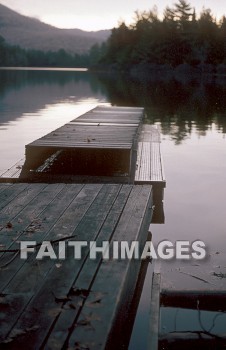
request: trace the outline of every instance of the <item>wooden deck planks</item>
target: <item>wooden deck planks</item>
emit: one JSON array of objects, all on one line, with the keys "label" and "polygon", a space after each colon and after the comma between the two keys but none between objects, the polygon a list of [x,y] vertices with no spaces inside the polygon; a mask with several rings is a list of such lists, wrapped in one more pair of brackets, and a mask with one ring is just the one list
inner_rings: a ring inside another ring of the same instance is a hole
[{"label": "wooden deck planks", "polygon": [[[128,275],[133,276],[128,269],[131,261],[117,265],[118,261],[105,264],[100,258],[93,261],[88,258],[88,250],[85,251],[83,259],[76,261],[70,252],[66,260],[58,262],[46,259],[37,262],[34,258],[21,262],[17,256],[8,266],[11,271],[6,278],[0,278],[0,283],[2,296],[1,303],[6,306],[1,318],[0,337],[1,341],[9,341],[6,348],[13,349],[28,344],[35,344],[33,348],[40,348],[42,344],[47,344],[47,348],[61,348],[54,343],[54,339],[58,339],[61,345],[71,337],[75,339],[80,326],[75,333],[67,330],[67,325],[72,331],[75,324],[75,320],[83,317],[83,306],[84,296],[71,293],[77,288],[98,291],[101,284],[103,296],[109,290],[110,284],[106,283],[111,276],[113,280],[115,301],[119,299],[118,305],[111,305],[109,325],[102,330],[104,344],[117,313],[115,309],[119,307],[122,289],[128,290],[128,286],[133,282],[125,283]],[[21,239],[40,240],[50,240],[75,235],[77,240],[96,240],[99,244],[104,240],[119,239],[146,239],[147,229],[151,219],[150,210],[151,188],[147,186],[89,184],[85,185],[65,185],[61,184],[58,192],[52,189],[55,194],[51,200],[43,206],[43,210],[38,214],[41,208],[40,204],[35,217],[41,219],[42,226]],[[26,202],[23,196],[26,190],[26,185],[21,184],[21,199],[20,204],[24,203],[25,209],[19,212],[26,216]],[[27,227],[27,223],[19,221],[17,229],[22,231]],[[14,204],[16,209],[11,211],[13,216],[18,212],[19,194]],[[52,186],[43,184],[43,188],[39,188],[40,194]],[[96,344],[99,331],[92,333]],[[5,275],[7,269],[2,268],[0,272],[1,277]],[[87,293],[85,305],[89,309],[89,297]],[[108,303],[108,298],[113,297],[106,294],[106,299],[103,303]],[[98,295],[90,293],[90,299]],[[126,279],[118,272],[125,268],[122,272]],[[8,233],[4,232],[0,239]],[[17,183],[11,186],[17,188]],[[12,247],[17,246],[14,241]],[[0,264],[4,261],[0,257]],[[13,220],[9,214],[9,220]],[[113,274],[115,270],[115,280]],[[114,284],[114,280],[119,282]]]},{"label": "wooden deck planks", "polygon": [[134,137],[135,137],[139,123],[135,125],[131,126],[122,124],[118,126],[116,125],[101,125],[103,124],[91,125],[75,124],[69,123],[58,129],[31,143],[28,147],[35,146],[39,146],[39,147],[48,145],[56,147],[74,147],[83,148],[81,147],[90,148],[112,148],[110,147],[125,148],[132,147]]},{"label": "wooden deck planks", "polygon": [[137,129],[143,117],[143,108],[135,108],[131,109],[116,107],[101,107],[99,106],[81,116],[69,123],[61,127],[28,145],[27,147],[37,146],[41,147],[48,146],[59,147],[98,148],[131,148],[133,144]]},{"label": "wooden deck planks", "polygon": [[4,191],[0,193],[0,210],[4,208],[7,205],[15,198],[16,198],[18,194],[20,194],[27,186],[28,188],[28,184],[21,185],[19,184],[20,185],[10,186],[4,190]]},{"label": "wooden deck planks", "polygon": [[[138,277],[138,264],[140,267],[140,261],[130,260],[126,259],[124,260],[115,260],[105,261],[101,264],[100,269],[92,285],[91,292],[88,297],[83,306],[79,317],[69,340],[69,346],[72,347],[77,343],[81,346],[85,346],[92,349],[105,349],[106,346],[113,349],[118,348],[116,345],[123,333],[123,324],[126,320],[126,313],[128,316],[128,310],[134,290],[134,280],[132,284],[130,280]],[[148,227],[143,228],[146,233],[145,237],[141,237],[143,218],[150,214],[151,202],[145,194],[148,188],[135,187],[132,191],[114,234],[113,241],[125,241],[129,243],[138,240],[142,244],[147,237]],[[92,338],[95,333],[95,339]],[[121,322],[123,317],[124,322]]]},{"label": "wooden deck planks", "polygon": [[20,160],[11,167],[1,174],[0,173],[0,178],[8,179],[13,178],[19,178],[25,159],[26,158],[23,158]]},{"label": "wooden deck planks", "polygon": [[159,131],[154,126],[148,125],[143,125],[142,130],[140,134],[138,142],[137,157],[135,177],[135,183],[140,184],[144,183],[157,184],[165,188],[165,178],[161,153],[160,146],[160,141],[161,143]]},{"label": "wooden deck planks", "polygon": [[156,126],[147,124],[143,124],[142,127],[139,138],[140,143],[141,142],[161,142],[161,139],[160,134]]},{"label": "wooden deck planks", "polygon": [[[7,231],[4,236],[13,238],[22,241],[27,240],[31,240],[34,235],[36,240],[39,242],[45,239],[50,233],[52,229],[60,236],[55,236],[58,238],[63,236],[64,229],[62,227],[59,234],[59,229],[57,229],[59,217],[61,217],[64,213],[65,218],[73,213],[73,209],[69,211],[71,214],[66,214],[73,202],[74,198],[82,188],[82,185],[61,186],[57,189],[52,186],[48,186],[52,190],[47,197],[47,201],[43,202],[41,198],[42,193],[31,203],[30,207],[24,208],[24,211],[20,213],[20,218],[24,218],[26,219],[20,219],[19,225],[12,220],[13,227],[10,236]],[[18,279],[18,285],[19,285],[28,276],[35,276],[34,284],[38,286],[42,279],[42,275],[40,272],[40,264],[38,267],[38,273],[36,274],[37,263],[34,267],[30,259],[28,264],[25,266],[25,261],[20,259],[19,262],[15,260],[8,265],[1,278],[1,285],[3,289],[7,287],[11,279],[14,278],[13,283],[15,284]],[[4,240],[5,248],[12,249],[19,248],[16,242],[11,240],[7,246],[7,241]],[[0,266],[9,260],[8,254],[4,254],[0,261]],[[33,208],[33,218],[29,214]],[[16,275],[20,270],[20,276]],[[0,232],[1,236],[5,233],[4,232]],[[37,207],[35,212],[33,206]],[[17,286],[16,291],[20,288]],[[38,204],[42,202],[42,205]]]},{"label": "wooden deck planks", "polygon": [[[78,305],[77,309],[67,308],[61,313],[55,324],[47,343],[47,347],[53,349],[60,349],[63,345],[68,340],[69,336],[69,330],[73,327],[81,312],[82,308],[82,300],[81,295],[78,295],[74,294],[70,295],[71,301],[74,305]],[[96,240],[97,245],[101,247],[102,241],[110,241],[116,227],[121,214],[128,198],[128,196],[132,189],[132,186],[128,185],[124,185],[121,189],[119,194],[116,199],[106,219]],[[86,257],[85,263],[82,269],[79,273],[78,276],[74,282],[73,287],[74,290],[78,290],[91,291],[93,280],[99,269],[102,261],[100,254],[95,260],[91,260]]]},{"label": "wooden deck planks", "polygon": [[98,108],[96,108],[90,111],[74,120],[72,121],[75,122],[85,122],[89,121],[101,123],[112,123],[129,124],[133,123],[138,124],[142,120],[143,114],[143,108],[135,107],[137,108],[131,107],[115,107],[111,106],[111,107],[98,106]]}]

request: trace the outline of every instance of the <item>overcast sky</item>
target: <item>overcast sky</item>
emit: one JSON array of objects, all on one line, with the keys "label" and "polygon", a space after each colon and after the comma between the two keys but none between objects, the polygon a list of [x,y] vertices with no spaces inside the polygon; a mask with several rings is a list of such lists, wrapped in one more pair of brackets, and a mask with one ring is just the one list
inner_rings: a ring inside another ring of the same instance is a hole
[{"label": "overcast sky", "polygon": [[[128,24],[130,24],[134,15],[134,10],[149,10],[155,5],[157,5],[160,16],[167,5],[171,6],[176,1],[168,0],[161,0],[155,1],[149,0],[0,0],[0,3],[22,14],[40,19],[42,21],[61,28],[78,28],[86,30],[90,30],[109,29],[117,25],[120,20],[124,20]],[[196,8],[197,12],[201,10],[203,6],[212,10],[213,15],[219,18],[224,14],[226,14],[226,0],[191,0],[190,4]]]}]

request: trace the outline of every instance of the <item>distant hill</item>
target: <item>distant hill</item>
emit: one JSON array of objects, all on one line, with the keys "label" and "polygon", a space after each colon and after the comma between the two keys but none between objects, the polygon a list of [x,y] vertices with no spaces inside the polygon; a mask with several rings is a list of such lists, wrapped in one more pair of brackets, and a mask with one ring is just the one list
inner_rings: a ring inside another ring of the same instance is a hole
[{"label": "distant hill", "polygon": [[57,51],[60,49],[64,49],[68,52],[81,54],[86,52],[96,43],[100,43],[106,40],[110,34],[110,30],[103,30],[90,32],[77,29],[60,29],[44,23],[36,19],[22,15],[0,4],[0,34],[9,44],[22,46],[22,48],[31,49],[39,49],[45,51],[51,50],[52,51]]}]

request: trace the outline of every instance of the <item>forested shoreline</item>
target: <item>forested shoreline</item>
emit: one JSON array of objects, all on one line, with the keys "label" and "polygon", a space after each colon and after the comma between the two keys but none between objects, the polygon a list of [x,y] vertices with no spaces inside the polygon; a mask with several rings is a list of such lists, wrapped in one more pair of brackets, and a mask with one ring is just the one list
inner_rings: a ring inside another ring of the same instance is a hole
[{"label": "forested shoreline", "polygon": [[44,51],[32,49],[24,49],[18,46],[14,46],[7,43],[4,38],[0,34],[0,67],[67,67],[86,68],[98,61],[101,46],[97,44],[92,47],[87,53],[81,54],[74,54],[67,52],[63,49],[59,49],[57,52],[51,51]]},{"label": "forested shoreline", "polygon": [[199,72],[226,74],[226,17],[216,20],[212,14],[212,10],[203,8],[202,12],[197,14],[195,9],[185,0],[179,0],[171,7],[167,6],[161,19],[155,6],[152,10],[142,12],[136,11],[134,22],[127,26],[123,21],[117,28],[112,29],[111,35],[107,41],[101,45],[97,44],[92,47],[87,53],[81,54],[72,54],[61,49],[56,52],[49,51],[45,52],[38,50],[29,50],[23,49],[17,46],[11,46],[0,35],[0,66],[57,67],[86,67],[96,71],[105,71],[109,72],[116,71],[131,72],[135,75],[143,74],[141,72],[163,72],[175,70],[192,73]]},{"label": "forested shoreline", "polygon": [[203,71],[212,72],[226,73],[226,19],[224,15],[219,21],[214,18],[210,9],[203,8],[201,13],[197,14],[195,9],[186,1],[180,0],[171,8],[167,6],[162,19],[159,18],[158,12],[156,7],[149,11],[142,12],[136,11],[134,23],[128,26],[123,21],[118,28],[113,29],[110,37],[98,63],[94,68],[97,70],[108,70],[133,71],[138,72],[148,70],[172,70],[179,66],[185,70],[193,68],[198,68]]}]

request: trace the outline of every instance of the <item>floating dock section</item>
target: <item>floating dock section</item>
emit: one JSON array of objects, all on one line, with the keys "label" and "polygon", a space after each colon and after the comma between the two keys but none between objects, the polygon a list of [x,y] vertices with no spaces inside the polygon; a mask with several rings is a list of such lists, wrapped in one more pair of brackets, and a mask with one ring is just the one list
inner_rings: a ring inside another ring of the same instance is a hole
[{"label": "floating dock section", "polygon": [[56,130],[33,142],[26,146],[26,161],[23,168],[22,176],[27,176],[29,171],[41,172],[44,163],[48,158],[51,165],[49,171],[53,176],[60,175],[74,176],[78,175],[87,176],[109,176],[113,177],[120,176],[128,177],[132,174],[135,161],[138,134],[143,116],[143,108],[110,107],[98,107]]}]

